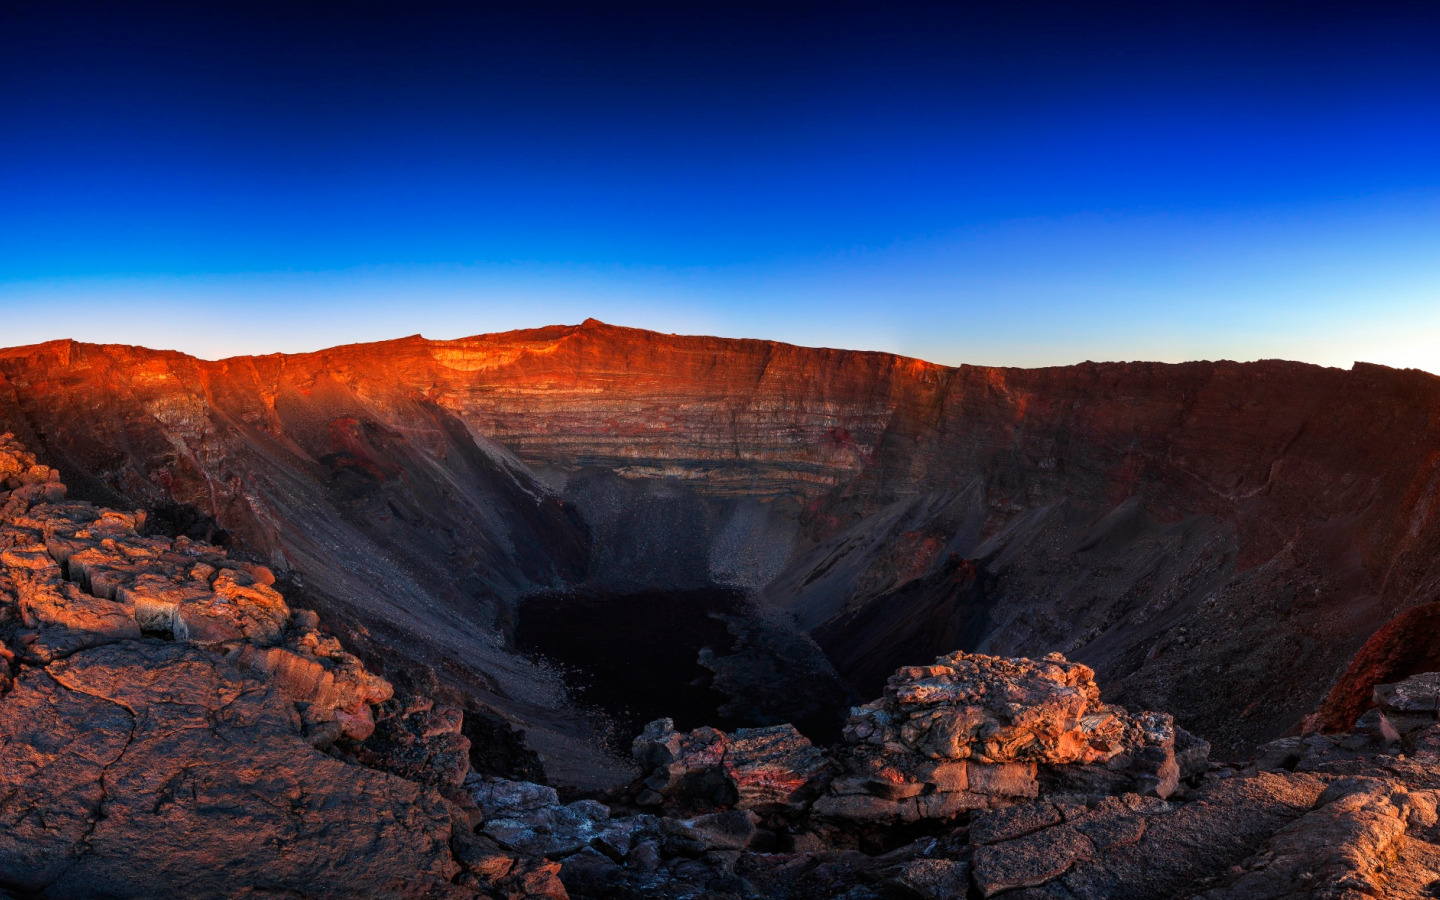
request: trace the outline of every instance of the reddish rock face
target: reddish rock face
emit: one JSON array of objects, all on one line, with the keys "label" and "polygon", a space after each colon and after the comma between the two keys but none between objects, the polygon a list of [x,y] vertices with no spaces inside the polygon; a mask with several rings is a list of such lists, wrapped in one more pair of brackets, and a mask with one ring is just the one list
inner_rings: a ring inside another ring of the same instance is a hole
[{"label": "reddish rock face", "polygon": [[1313,724],[1320,730],[1335,732],[1348,731],[1362,714],[1373,705],[1373,691],[1377,685],[1400,681],[1412,675],[1440,670],[1440,603],[1428,603],[1401,613],[1373,634],[1357,654],[1325,699]]},{"label": "reddish rock face", "polygon": [[451,685],[527,721],[556,758],[574,758],[573,721],[554,726],[549,683],[497,643],[519,595],[579,582],[629,589],[717,582],[747,586],[800,621],[862,692],[898,665],[962,648],[1035,657],[1056,649],[1095,668],[1111,700],[1169,710],[1223,753],[1282,732],[1312,710],[1364,640],[1396,613],[1433,598],[1440,537],[1433,500],[1440,482],[1440,378],[1360,364],[1349,372],[1290,363],[1095,364],[1032,370],[943,367],[884,354],[798,348],[769,342],[661,335],[592,322],[442,342],[417,337],[306,354],[204,362],[176,353],[62,342],[0,352],[0,423],[65,472],[73,494],[114,505],[142,506],[194,530],[222,528],[297,588],[365,659],[433,665]]}]

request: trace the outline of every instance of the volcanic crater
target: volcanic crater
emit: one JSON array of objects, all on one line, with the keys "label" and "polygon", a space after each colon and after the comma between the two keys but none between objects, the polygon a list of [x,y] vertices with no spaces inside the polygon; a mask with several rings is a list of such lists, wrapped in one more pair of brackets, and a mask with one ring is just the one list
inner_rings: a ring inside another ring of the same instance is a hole
[{"label": "volcanic crater", "polygon": [[[57,533],[101,533],[80,511],[44,513],[43,503],[84,503],[128,512],[121,546],[184,553],[215,546],[196,591],[232,566],[241,587],[289,605],[260,651],[231,651],[257,672],[292,672],[265,649],[336,643],[386,689],[301,703],[301,732],[347,764],[443,787],[446,800],[463,785],[480,820],[542,809],[599,825],[546,794],[505,794],[497,785],[548,782],[578,804],[604,797],[613,815],[659,807],[701,817],[751,811],[723,826],[800,853],[812,839],[864,852],[907,846],[931,821],[1030,800],[1076,774],[1066,767],[1122,758],[1127,797],[1200,790],[1205,755],[1185,757],[1187,740],[1238,771],[1277,740],[1303,741],[1287,752],[1286,776],[1314,754],[1303,735],[1352,732],[1371,710],[1405,705],[1378,687],[1435,669],[1433,601],[1440,592],[1440,378],[1359,363],[1351,371],[1280,362],[1095,363],[1048,369],[953,368],[884,354],[676,336],[594,322],[436,342],[418,336],[307,354],[201,360],[179,353],[65,341],[0,351],[0,428],[69,494],[30,491],[12,527],[50,548]],[[993,788],[951,788],[915,762],[873,758],[853,711],[923,679],[922,666],[959,653],[936,677],[1008,685],[1032,669],[992,669],[967,658],[1035,661],[1034,677],[1089,692],[1075,715],[1114,716],[1113,750],[974,748],[968,781]],[[507,844],[505,873],[490,880],[467,838],[445,861],[411,861],[443,882],[496,892],[504,878],[532,877],[536,888],[577,852]],[[990,855],[966,849],[964,889],[986,896],[1026,887],[1010,883]],[[799,782],[745,806],[767,740]],[[111,603],[93,577],[64,562],[48,577]],[[1324,779],[1270,787],[1308,809],[1330,788]],[[65,877],[0,880],[25,896],[61,896]],[[1282,825],[1280,813],[1258,811],[1251,850]],[[943,815],[882,806],[947,799]],[[84,663],[134,668],[139,650]],[[57,649],[34,662],[66,684]],[[435,734],[462,736],[447,757],[426,743]],[[199,665],[168,644],[162,666]],[[619,866],[631,851],[583,844]],[[1060,870],[1100,856],[1098,837]],[[155,631],[115,631],[117,641],[153,641]],[[569,889],[604,893],[571,868]],[[1164,710],[1161,725],[1116,710]],[[1166,816],[1173,810],[1135,806],[1126,816]],[[835,786],[873,768],[852,795]],[[851,832],[795,824],[848,820]]]}]

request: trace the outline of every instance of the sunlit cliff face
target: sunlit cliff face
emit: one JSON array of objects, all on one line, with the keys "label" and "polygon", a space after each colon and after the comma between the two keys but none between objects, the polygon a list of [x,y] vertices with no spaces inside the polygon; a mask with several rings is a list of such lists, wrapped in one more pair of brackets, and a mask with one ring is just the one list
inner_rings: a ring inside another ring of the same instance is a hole
[{"label": "sunlit cliff face", "polygon": [[[0,423],[65,472],[73,493],[111,505],[152,510],[155,520],[256,554],[379,668],[433,667],[449,687],[529,724],[533,743],[579,770],[603,766],[591,752],[602,741],[580,717],[567,717],[561,684],[513,648],[523,597],[579,590],[593,599],[726,589],[744,596],[695,674],[737,723],[826,715],[903,663],[956,649],[1039,655],[1057,649],[1094,666],[1116,701],[1135,697],[1231,750],[1284,731],[1312,710],[1367,637],[1397,612],[1429,598],[1437,582],[1434,510],[1440,380],[1371,366],[1345,371],[1287,363],[1106,364],[1032,370],[941,367],[889,355],[644,332],[591,322],[437,343],[416,337],[307,354],[201,361],[180,354],[62,342],[0,352]],[[775,685],[799,678],[822,709],[777,702]]]}]

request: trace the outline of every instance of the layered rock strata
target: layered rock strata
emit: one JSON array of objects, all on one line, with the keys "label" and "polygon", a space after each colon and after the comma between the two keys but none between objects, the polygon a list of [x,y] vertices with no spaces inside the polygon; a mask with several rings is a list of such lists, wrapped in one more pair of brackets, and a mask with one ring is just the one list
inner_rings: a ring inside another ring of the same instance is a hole
[{"label": "layered rock strata", "polygon": [[[645,332],[593,322],[439,342],[416,337],[312,353],[201,361],[176,353],[63,341],[0,352],[0,418],[92,502],[148,510],[171,531],[233,538],[273,569],[374,667],[434,669],[448,688],[524,723],[556,776],[594,785],[627,777],[600,754],[582,716],[566,714],[561,686],[508,649],[503,636],[520,596],[584,583],[615,592],[725,584],[754,591],[809,632],[861,696],[874,696],[894,668],[959,648],[1026,657],[1059,650],[1099,671],[1109,700],[1164,709],[1232,755],[1284,733],[1311,710],[1371,633],[1433,597],[1437,585],[1440,381],[1424,373],[1361,365],[1346,371],[1287,363],[1092,364],[1039,370],[939,366],[891,355]],[[1346,729],[1379,684],[1440,666],[1422,654],[1383,654],[1344,684],[1330,727]]]}]

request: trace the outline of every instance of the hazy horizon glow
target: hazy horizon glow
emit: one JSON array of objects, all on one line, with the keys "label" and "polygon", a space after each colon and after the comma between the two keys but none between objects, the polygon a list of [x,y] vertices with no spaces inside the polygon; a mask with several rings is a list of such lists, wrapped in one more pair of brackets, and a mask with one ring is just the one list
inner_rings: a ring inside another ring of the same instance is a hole
[{"label": "hazy horizon glow", "polygon": [[1358,360],[1440,373],[1440,59],[1436,11],[1417,5],[1356,12],[1310,4],[1129,8],[1017,3],[998,13],[930,6],[801,11],[655,5],[612,13],[548,4],[500,9],[354,7],[350,14],[256,7],[233,11],[22,3],[0,27],[0,108],[9,133],[0,146],[0,346],[64,338],[182,350],[206,358],[307,350],[418,333],[439,339],[595,318],[634,327],[901,353],[944,364],[1055,365],[1091,360],[1288,359],[1345,367]]}]

